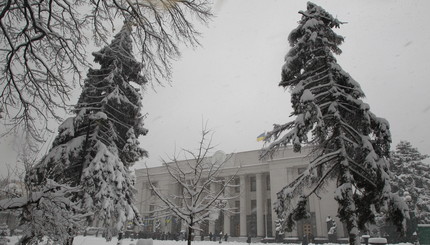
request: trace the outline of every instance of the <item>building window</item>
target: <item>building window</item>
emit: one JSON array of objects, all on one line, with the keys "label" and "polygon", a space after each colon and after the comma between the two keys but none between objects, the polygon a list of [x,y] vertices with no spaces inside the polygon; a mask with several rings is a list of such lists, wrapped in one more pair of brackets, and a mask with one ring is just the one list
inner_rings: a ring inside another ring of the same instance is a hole
[{"label": "building window", "polygon": [[266,203],[267,207],[266,213],[268,214],[271,214],[272,206],[271,208],[272,203],[271,205],[271,199],[267,199],[267,205]]},{"label": "building window", "polygon": [[[272,233],[272,206],[271,199],[267,199],[265,215],[265,224],[264,229],[266,235],[267,233],[270,237]],[[267,232],[266,234],[266,230],[267,228]]]},{"label": "building window", "polygon": [[251,200],[251,213],[254,214],[258,211],[257,210],[256,200]]},{"label": "building window", "polygon": [[266,190],[270,190],[271,186],[270,185],[270,175],[266,175]]},{"label": "building window", "polygon": [[235,201],[235,211],[238,212],[240,211],[240,201]]},{"label": "building window", "polygon": [[298,173],[299,175],[303,173],[306,169],[307,168],[298,168]]},{"label": "building window", "polygon": [[149,205],[149,212],[152,217],[153,215],[153,213],[155,209],[155,205]]},{"label": "building window", "polygon": [[240,193],[240,180],[239,178],[235,178],[234,181],[235,188],[234,186],[234,188],[236,193]]},{"label": "building window", "polygon": [[152,233],[153,231],[153,220],[151,216],[145,216],[144,222],[145,226],[144,224],[144,230],[148,233]]},{"label": "building window", "polygon": [[[155,188],[159,187],[158,186],[158,182],[152,182],[152,186]],[[150,186],[151,190],[151,196],[155,196],[156,195],[153,188],[151,187]]]},{"label": "building window", "polygon": [[255,192],[256,190],[256,178],[255,176],[251,176],[250,179],[250,190],[251,192]]}]

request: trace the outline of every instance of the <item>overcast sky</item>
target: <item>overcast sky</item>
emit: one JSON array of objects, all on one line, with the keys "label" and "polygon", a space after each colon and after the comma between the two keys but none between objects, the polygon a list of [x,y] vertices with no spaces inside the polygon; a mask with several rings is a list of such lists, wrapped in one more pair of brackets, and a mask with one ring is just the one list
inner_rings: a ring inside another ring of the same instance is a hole
[{"label": "overcast sky", "polygon": [[[214,130],[214,142],[226,153],[259,149],[264,145],[255,138],[261,133],[271,129],[273,123],[283,123],[291,120],[290,92],[278,86],[284,57],[289,49],[287,38],[290,31],[297,27],[297,22],[301,16],[297,11],[306,9],[306,1],[278,0],[218,0],[214,8],[216,17],[207,29],[203,29],[202,47],[195,50],[184,50],[181,60],[174,64],[173,82],[171,87],[159,88],[156,93],[148,89],[144,96],[144,111],[149,113],[146,122],[149,134],[142,139],[142,145],[150,152],[150,158],[146,160],[150,166],[160,165],[159,156],[171,156],[175,148],[196,149],[203,119],[208,121],[208,127]],[[423,153],[430,154],[430,79],[430,32],[427,26],[430,21],[430,15],[426,14],[430,6],[430,1],[384,0],[358,0],[352,1],[328,0],[315,2],[342,21],[348,22],[335,31],[345,37],[341,55],[337,56],[338,62],[361,86],[366,95],[366,101],[377,116],[384,117],[390,122],[393,139],[392,149],[401,140],[408,140]],[[144,166],[139,162],[136,167]]]},{"label": "overcast sky", "polygon": [[[273,123],[284,123],[293,119],[289,117],[291,112],[290,93],[278,86],[284,57],[289,49],[287,38],[301,17],[298,11],[307,9],[305,0],[215,0],[214,12],[216,16],[208,26],[201,28],[203,35],[201,39],[202,47],[183,50],[181,59],[174,62],[173,83],[164,87],[156,87],[157,93],[150,89],[144,92],[143,103],[143,113],[147,113],[146,126],[150,133],[141,139],[142,145],[148,151],[151,157],[136,164],[136,168],[142,168],[145,161],[151,166],[161,165],[160,157],[172,156],[175,150],[197,148],[203,120],[214,133],[213,141],[218,149],[228,153],[260,149],[264,144],[255,140],[258,135],[272,128]],[[360,84],[373,113],[390,121],[393,139],[392,150],[400,140],[408,140],[423,153],[430,154],[430,79],[430,33],[428,25],[430,21],[430,0],[318,0],[314,2],[342,21],[348,22],[335,31],[346,38],[341,48],[344,52],[337,57],[339,65]]]}]

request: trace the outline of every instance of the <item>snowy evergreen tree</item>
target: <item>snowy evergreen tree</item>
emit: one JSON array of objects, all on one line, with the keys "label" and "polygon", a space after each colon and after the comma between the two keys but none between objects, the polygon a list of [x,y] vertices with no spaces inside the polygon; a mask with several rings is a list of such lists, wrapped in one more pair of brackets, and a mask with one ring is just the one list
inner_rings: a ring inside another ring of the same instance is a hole
[{"label": "snowy evergreen tree", "polygon": [[339,45],[345,40],[332,30],[343,24],[319,6],[308,2],[306,11],[299,12],[302,16],[298,27],[291,32],[288,39],[291,47],[285,58],[280,86],[291,89],[294,121],[281,125],[274,125],[274,129],[266,135],[266,141],[274,141],[262,152],[262,157],[270,156],[273,152],[291,143],[296,151],[300,151],[303,144],[312,145],[314,149],[312,159],[306,171],[279,192],[275,210],[279,218],[280,228],[291,230],[297,221],[308,216],[306,208],[309,196],[324,191],[327,184],[335,182],[335,198],[339,204],[338,216],[346,225],[349,235],[350,244],[361,244],[357,238],[360,229],[364,229],[367,222],[373,222],[376,213],[385,212],[400,229],[404,223],[404,215],[407,208],[401,198],[391,193],[389,173],[389,153],[391,139],[388,122],[370,112],[370,106],[362,101],[364,94],[357,82],[337,64],[334,54],[340,54]]},{"label": "snowy evergreen tree", "polygon": [[83,80],[82,68],[88,67],[87,56],[88,44],[107,44],[111,33],[116,27],[117,21],[122,18],[127,18],[132,22],[135,30],[132,34],[137,50],[145,67],[145,75],[149,80],[160,82],[171,77],[171,60],[180,56],[180,43],[192,46],[199,45],[197,23],[207,23],[212,16],[211,9],[212,0],[137,0],[133,1],[115,0],[91,1],[83,0],[57,0],[53,1],[37,0],[32,1],[22,0],[0,1],[0,48],[0,116],[4,121],[1,134],[16,133],[26,138],[33,151],[37,152],[37,143],[45,142],[46,132],[52,130],[48,122],[54,118],[59,122],[63,120],[57,110],[69,110],[70,94],[77,82]]},{"label": "snowy evergreen tree", "polygon": [[228,205],[228,201],[238,197],[233,195],[226,189],[237,186],[230,184],[236,176],[238,169],[225,178],[219,176],[226,162],[230,159],[232,155],[226,156],[222,153],[217,154],[217,152],[210,158],[208,155],[213,148],[210,141],[207,137],[210,131],[202,129],[202,137],[197,152],[186,150],[183,151],[191,157],[183,161],[179,161],[175,155],[170,163],[163,161],[163,165],[172,178],[179,187],[179,193],[175,194],[163,192],[159,187],[155,186],[149,173],[147,174],[150,186],[155,195],[166,205],[155,211],[160,215],[172,215],[177,217],[185,223],[187,227],[187,244],[191,245],[194,230],[199,229],[197,226],[205,221],[213,221],[217,220],[221,210],[225,212],[232,212],[233,208]]},{"label": "snowy evergreen tree", "polygon": [[[430,156],[421,154],[417,149],[412,147],[411,143],[406,141],[402,141],[396,146],[396,150],[392,154],[393,163],[389,166],[393,174],[393,178],[391,184],[393,187],[393,191],[398,191],[406,200],[410,210],[413,214],[411,218],[411,223],[430,224],[430,165],[422,161],[426,159]],[[407,236],[410,237],[415,230],[416,232],[416,227],[411,227],[408,231]],[[412,222],[413,218],[415,222]]]},{"label": "snowy evergreen tree", "polygon": [[29,179],[41,186],[47,181],[53,180],[59,183],[81,187],[81,192],[77,195],[71,195],[70,198],[75,201],[100,224],[107,229],[107,238],[122,228],[127,220],[134,220],[138,218],[137,210],[133,204],[134,192],[134,177],[130,169],[134,162],[147,155],[146,151],[139,147],[138,137],[146,134],[147,130],[143,126],[141,96],[137,87],[145,85],[146,80],[140,73],[143,65],[135,60],[132,53],[131,24],[125,23],[120,32],[115,35],[112,43],[99,51],[93,53],[96,63],[100,64],[100,69],[89,69],[80,98],[75,108],[75,116],[67,119],[59,128],[59,132],[49,152],[36,167]]}]

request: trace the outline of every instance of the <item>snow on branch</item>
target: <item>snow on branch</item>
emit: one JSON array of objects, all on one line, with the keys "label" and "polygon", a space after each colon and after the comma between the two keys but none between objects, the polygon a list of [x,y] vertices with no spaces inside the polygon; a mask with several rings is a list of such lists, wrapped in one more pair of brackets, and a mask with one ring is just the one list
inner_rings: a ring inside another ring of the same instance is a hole
[{"label": "snow on branch", "polygon": [[231,154],[221,158],[216,157],[217,153],[223,155],[223,153],[217,152],[212,157],[208,157],[213,149],[211,138],[206,140],[210,131],[203,129],[199,147],[196,151],[186,150],[182,151],[190,157],[184,160],[178,160],[176,156],[172,157],[172,162],[167,162],[163,160],[163,165],[169,175],[174,181],[176,188],[163,191],[154,184],[150,169],[147,168],[146,174],[150,188],[158,198],[168,208],[162,208],[159,210],[170,210],[171,214],[178,217],[186,223],[190,233],[199,224],[207,220],[213,220],[217,218],[221,210],[228,212],[230,209],[228,202],[237,196],[231,196],[227,188],[231,188],[231,183],[236,176],[238,170],[223,177],[226,174],[221,174],[225,165],[233,155]]},{"label": "snow on branch", "polygon": [[[309,196],[318,193],[330,181],[335,180],[340,219],[346,223],[350,237],[351,244],[360,242],[357,238],[358,225],[362,225],[361,221],[372,222],[374,217],[368,217],[367,209],[372,205],[376,207],[387,205],[391,189],[389,183],[389,150],[391,139],[389,124],[386,120],[375,116],[370,110],[370,106],[362,101],[364,94],[357,82],[337,64],[334,54],[341,54],[340,46],[345,38],[336,34],[332,29],[340,26],[341,22],[332,16],[318,5],[308,2],[306,11],[299,11],[302,16],[298,26],[288,36],[291,48],[286,55],[282,71],[280,86],[290,89],[294,120],[284,124],[276,124],[266,137],[266,143],[271,143],[263,149],[260,157],[270,156],[276,151],[291,144],[295,152],[300,151],[303,144],[313,148],[315,154],[306,171],[295,180],[287,185],[279,192],[276,210],[280,221],[281,228],[291,229],[296,220],[306,217],[305,205]],[[357,208],[360,199],[371,195],[367,203],[360,203],[361,207]],[[397,215],[396,220],[403,220],[401,212],[393,211],[390,215]],[[394,206],[398,206],[399,202],[391,201]]]},{"label": "snow on branch", "polygon": [[[87,59],[87,50],[89,39],[98,45],[106,44],[111,34],[115,30],[118,19],[127,20],[124,29],[130,32],[138,49],[142,68],[146,71],[145,75],[135,76],[137,84],[143,85],[144,81],[153,81],[158,83],[171,77],[171,61],[180,55],[179,49],[180,43],[192,46],[199,45],[198,37],[200,33],[196,30],[196,22],[205,23],[212,17],[209,0],[156,0],[123,1],[118,0],[90,1],[77,0],[33,1],[7,0],[1,2],[0,27],[4,38],[0,39],[0,52],[2,72],[0,76],[0,96],[2,117],[9,122],[10,128],[6,133],[22,130],[28,138],[43,143],[46,130],[50,131],[48,121],[53,118],[62,121],[57,109],[69,110],[70,95],[77,82],[83,80],[82,69],[89,66]],[[131,43],[127,43],[117,49],[111,49],[118,53],[128,48]],[[128,52],[121,52],[122,59],[129,59],[132,55]],[[125,37],[117,39],[119,44]],[[101,58],[107,58],[111,52]]]}]

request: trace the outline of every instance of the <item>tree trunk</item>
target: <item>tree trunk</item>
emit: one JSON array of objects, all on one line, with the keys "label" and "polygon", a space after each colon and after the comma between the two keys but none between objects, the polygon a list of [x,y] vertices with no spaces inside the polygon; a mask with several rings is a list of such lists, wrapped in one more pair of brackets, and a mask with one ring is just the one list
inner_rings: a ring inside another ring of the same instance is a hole
[{"label": "tree trunk", "polygon": [[71,236],[69,237],[68,237],[66,241],[65,240],[63,244],[66,245],[73,245],[74,237],[75,236]]},{"label": "tree trunk", "polygon": [[32,239],[34,236],[34,234],[30,234],[32,235],[23,235],[18,242],[18,244],[24,245],[31,244]]},{"label": "tree trunk", "polygon": [[191,245],[193,230],[193,217],[191,217],[190,222],[188,229],[188,234],[187,245]]}]

